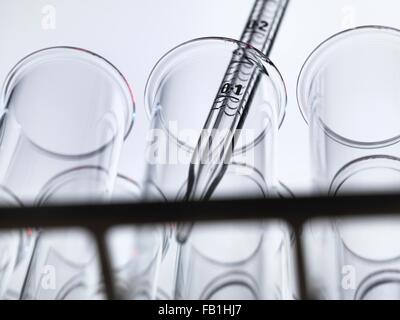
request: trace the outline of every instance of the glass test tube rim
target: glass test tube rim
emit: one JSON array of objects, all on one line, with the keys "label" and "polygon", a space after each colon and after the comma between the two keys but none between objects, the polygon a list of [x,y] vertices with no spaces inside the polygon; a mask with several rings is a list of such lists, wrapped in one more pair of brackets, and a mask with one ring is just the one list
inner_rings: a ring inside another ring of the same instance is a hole
[{"label": "glass test tube rim", "polygon": [[248,290],[252,294],[254,298],[260,297],[260,285],[254,277],[248,272],[237,270],[232,270],[232,271],[218,275],[212,279],[202,291],[199,300],[213,300],[212,298],[216,295],[218,295],[218,292],[223,289],[230,286],[234,286],[244,288]]},{"label": "glass test tube rim", "polygon": [[[307,57],[301,68],[297,79],[296,90],[296,95],[298,107],[303,118],[307,125],[310,125],[310,110],[306,95],[312,81],[314,70],[318,69],[323,63],[324,58],[330,53],[329,51],[333,49],[337,43],[347,40],[349,37],[356,36],[363,33],[378,32],[385,35],[390,34],[400,39],[400,29],[388,26],[378,25],[363,25],[357,27],[344,30],[332,35],[319,44]],[[396,143],[400,140],[400,134],[381,141],[372,141],[368,142],[353,140],[345,137],[332,130],[320,120],[320,124],[325,132],[333,139],[339,143],[348,146],[366,149],[382,147],[386,147]]]},{"label": "glass test tube rim", "polygon": [[[342,166],[333,177],[328,190],[328,194],[332,196],[337,196],[340,192],[343,185],[351,178],[360,172],[377,168],[388,169],[400,172],[400,158],[395,156],[388,155],[382,154],[374,154],[358,158],[351,161]],[[380,190],[369,191],[374,194]],[[389,191],[385,191],[386,194]]]},{"label": "glass test tube rim", "polygon": [[391,284],[395,283],[400,285],[400,271],[392,268],[380,270],[372,273],[363,278],[361,282],[358,286],[355,292],[354,296],[354,300],[364,300],[364,297],[368,295],[368,293],[382,285]]},{"label": "glass test tube rim", "polygon": [[[333,178],[329,188],[328,194],[331,196],[337,196],[341,191],[342,185],[358,173],[377,168],[388,170],[394,170],[398,175],[400,172],[400,158],[386,155],[372,155],[355,159],[342,167]],[[339,236],[343,244],[352,255],[365,262],[372,263],[387,263],[394,262],[400,258],[400,253],[397,252],[389,256],[381,257],[383,256],[370,258],[363,253],[357,252],[348,241],[341,231],[342,224],[357,218],[350,215],[349,217],[341,219],[335,219],[332,221],[335,231]],[[382,218],[388,218],[384,214]],[[375,193],[380,191],[378,190],[372,192]]]},{"label": "glass test tube rim", "polygon": [[[81,166],[79,167],[71,168],[63,171],[52,177],[46,184],[39,193],[35,202],[36,206],[53,206],[50,199],[56,193],[58,189],[64,186],[74,179],[81,178],[86,178],[88,173],[101,173],[108,174],[107,170],[98,166]],[[104,200],[107,202],[125,203],[138,202],[142,201],[141,196],[142,188],[140,183],[123,174],[118,173],[116,177],[113,194],[117,188],[123,193],[126,193],[124,199],[119,198],[123,195],[117,195],[117,199],[114,199],[112,195],[110,199]],[[167,238],[160,237],[161,239],[163,255],[164,253],[165,255],[168,247]],[[70,203],[68,198],[67,198],[57,204]],[[123,225],[117,225],[110,229],[111,230],[120,228]],[[128,193],[130,198],[128,201]]]},{"label": "glass test tube rim", "polygon": [[[260,51],[249,44],[233,39],[225,37],[202,37],[193,39],[182,43],[169,50],[159,59],[151,71],[146,83],[144,95],[145,109],[149,120],[151,120],[155,110],[153,110],[153,99],[158,93],[154,91],[158,88],[163,77],[164,71],[174,64],[174,60],[191,50],[196,50],[197,45],[205,46],[215,44],[222,44],[234,46],[253,52],[259,66],[264,70],[268,70],[267,74],[271,79],[279,100],[278,128],[280,128],[284,120],[286,114],[287,96],[287,92],[286,85],[279,70],[271,60]],[[236,154],[252,148],[264,136],[265,132],[264,130],[256,139],[240,149],[233,152]],[[167,133],[172,139],[172,140],[189,151],[193,151],[195,147],[187,145],[167,129]]]},{"label": "glass test tube rim", "polygon": [[[283,244],[288,225],[281,220],[277,219],[269,219],[271,220],[250,221],[240,226],[252,229],[247,231],[247,234],[256,232],[257,239],[255,240],[251,250],[247,251],[245,256],[221,260],[220,257],[207,255],[204,250],[200,248],[194,243],[192,238],[189,238],[188,243],[197,257],[220,266],[228,266],[232,267],[244,265],[249,262],[257,255],[260,250],[262,251],[268,238],[268,232],[272,229],[279,233],[279,239],[276,244],[274,254],[278,253],[281,249]],[[201,223],[199,228],[202,228],[201,232],[211,224],[207,223]],[[234,221],[230,224],[227,225],[230,227],[239,226],[241,222]],[[226,223],[217,223],[213,226],[226,227]],[[246,234],[244,233],[240,235]]]},{"label": "glass test tube rim", "polygon": [[[103,167],[91,165],[87,165],[78,167],[70,168],[58,173],[49,179],[41,189],[38,194],[35,201],[35,206],[48,206],[48,203],[51,198],[58,190],[66,185],[70,182],[79,178],[82,179],[88,177],[84,174],[93,172],[102,173],[106,175],[110,173]],[[70,199],[65,199],[65,204],[69,203]],[[116,178],[117,180],[118,174]]]},{"label": "glass test tube rim", "polygon": [[[86,62],[96,66],[100,68],[108,74],[116,83],[125,97],[126,106],[128,106],[126,112],[126,122],[124,130],[124,140],[126,140],[130,133],[134,124],[136,111],[135,101],[131,86],[126,78],[118,68],[108,60],[102,56],[92,51],[83,48],[71,46],[53,46],[37,50],[25,56],[16,63],[6,77],[2,87],[0,103],[0,116],[4,116],[7,111],[6,109],[7,103],[11,96],[15,85],[31,68],[41,63],[46,63],[50,58],[55,59],[63,57],[67,57]],[[89,156],[96,154],[112,143],[114,137],[94,150],[80,154],[65,154],[53,151],[41,146],[30,139],[28,135],[24,133],[27,139],[36,147],[40,150],[48,154],[53,155],[58,157],[77,158]]]}]

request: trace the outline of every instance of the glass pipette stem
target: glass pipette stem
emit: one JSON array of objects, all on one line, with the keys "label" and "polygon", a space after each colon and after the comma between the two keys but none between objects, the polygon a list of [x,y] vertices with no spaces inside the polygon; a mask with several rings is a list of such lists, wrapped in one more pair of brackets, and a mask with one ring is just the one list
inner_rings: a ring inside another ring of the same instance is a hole
[{"label": "glass pipette stem", "polygon": [[[224,175],[231,158],[235,145],[245,121],[251,101],[260,80],[259,68],[253,58],[247,54],[248,49],[244,48],[235,50],[222,82],[212,106],[195,149],[189,169],[187,188],[185,200],[208,200],[211,196]],[[266,55],[270,53],[278,30],[289,2],[289,0],[256,0],[240,40],[259,50]],[[178,226],[177,239],[181,242],[186,241],[191,229],[191,224]]]}]

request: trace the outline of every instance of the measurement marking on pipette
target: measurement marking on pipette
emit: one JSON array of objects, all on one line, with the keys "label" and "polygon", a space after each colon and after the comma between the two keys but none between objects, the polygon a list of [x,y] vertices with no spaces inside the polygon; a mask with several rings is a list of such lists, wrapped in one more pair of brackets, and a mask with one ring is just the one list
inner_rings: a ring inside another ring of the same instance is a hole
[{"label": "measurement marking on pipette", "polygon": [[267,32],[268,32],[267,28],[269,25],[269,23],[267,21],[263,20],[259,21],[254,19],[252,20],[250,20],[247,26],[247,29],[250,30],[259,30],[262,32],[258,32],[263,34]]},{"label": "measurement marking on pipette", "polygon": [[241,95],[243,87],[243,85],[233,85],[229,83],[226,83],[222,86],[221,93],[225,93],[233,91],[235,95]]},{"label": "measurement marking on pipette", "polygon": [[[233,96],[227,95],[220,95],[215,99],[230,99],[234,101],[232,102],[238,102],[241,100],[238,98]],[[216,108],[215,107],[213,108],[218,109],[221,107]],[[220,102],[219,100],[217,103]]]}]

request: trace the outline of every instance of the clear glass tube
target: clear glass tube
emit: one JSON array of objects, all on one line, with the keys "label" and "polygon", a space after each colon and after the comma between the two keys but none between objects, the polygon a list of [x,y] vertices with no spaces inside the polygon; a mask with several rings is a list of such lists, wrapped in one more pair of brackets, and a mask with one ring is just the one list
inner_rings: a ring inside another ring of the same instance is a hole
[{"label": "clear glass tube", "polygon": [[[184,199],[188,189],[189,168],[199,139],[204,133],[203,128],[214,101],[219,101],[219,108],[225,108],[224,116],[229,117],[242,110],[232,109],[233,104],[225,105],[227,101],[238,101],[248,94],[247,113],[239,127],[229,163],[225,163],[223,176],[215,187],[211,199],[238,197],[265,197],[278,195],[275,166],[276,133],[284,117],[286,102],[286,93],[284,83],[276,67],[260,52],[248,45],[234,40],[222,38],[204,38],[190,41],[176,47],[161,58],[154,68],[148,80],[145,93],[147,110],[152,122],[149,136],[147,176],[145,187],[145,197],[153,199],[160,195],[171,201]],[[286,268],[279,269],[281,257],[287,253],[282,247],[287,245],[285,228],[277,222],[247,224],[195,225],[187,241],[178,245],[175,298],[180,299],[227,299],[231,298],[248,299],[281,298],[282,278],[277,274]],[[237,70],[230,69],[234,77],[246,77],[245,71],[259,75],[256,84],[249,93],[244,86],[221,83],[232,61],[236,61]],[[218,146],[218,141],[223,143],[226,132],[225,128],[215,128],[213,146]],[[273,242],[266,241],[267,229],[273,230],[276,237]],[[202,161],[213,161],[213,150],[209,150],[211,157]]]},{"label": "clear glass tube", "polygon": [[[95,240],[90,233],[85,230],[75,229],[68,230],[43,230],[39,232],[30,264],[21,295],[21,299],[44,299],[48,300],[75,299],[104,299],[104,290],[102,281]],[[89,166],[75,168],[59,173],[46,184],[39,193],[36,203],[41,206],[67,203],[71,201],[75,203],[81,201],[86,203],[93,202],[99,203],[109,200],[109,194],[106,190],[104,180],[108,179],[108,173],[100,167]]]},{"label": "clear glass tube", "polygon": [[[289,227],[281,221],[258,221],[247,223],[233,222],[229,223],[207,224],[201,223],[195,224],[187,241],[179,247],[175,293],[175,299],[214,300],[267,300],[292,299],[295,292],[294,266],[292,259],[292,244]],[[228,170],[216,190],[214,198],[219,198],[220,189],[223,196],[230,194],[234,195],[232,182],[240,170],[233,163]],[[251,185],[244,185],[245,191],[259,197],[266,196],[258,183]],[[267,196],[292,197],[290,190],[280,182],[276,195],[270,194]]]},{"label": "clear glass tube", "polygon": [[[231,161],[242,174],[236,175],[236,184],[253,184],[262,179],[261,188],[263,192],[276,186],[274,164],[276,132],[284,117],[286,102],[286,92],[282,78],[275,66],[260,52],[244,43],[224,38],[204,38],[190,41],[175,48],[162,57],[154,68],[147,82],[145,97],[147,110],[152,122],[149,137],[147,157],[147,176],[144,193],[150,198],[154,190],[169,200],[175,200],[184,197],[183,188],[187,187],[189,168],[198,140],[203,133],[203,128],[216,96],[220,99],[222,109],[225,99],[236,101],[243,97],[246,88],[240,86],[232,87],[228,83],[220,85],[234,56],[247,57],[238,60],[238,64],[247,64],[250,70],[256,70],[259,75],[258,83],[252,91],[247,114],[239,129]],[[220,137],[222,143],[227,131],[215,129],[213,146]],[[225,116],[229,117],[233,113],[241,111],[230,110],[227,106]],[[241,193],[245,197],[246,188],[242,188]],[[201,159],[206,162],[211,159]],[[262,159],[256,155],[263,155]]]},{"label": "clear glass tube", "polygon": [[[392,192],[400,189],[399,161],[400,153],[400,137],[397,119],[400,115],[399,105],[400,101],[400,30],[379,26],[366,26],[345,31],[331,37],[315,49],[305,63],[299,76],[297,94],[301,110],[310,127],[310,135],[314,184],[318,192],[331,195],[346,194],[354,192]],[[319,257],[332,261],[327,255],[333,255],[335,268],[321,276],[327,283],[324,293],[317,293],[327,298],[359,299],[370,298],[400,298],[400,286],[396,279],[383,286],[375,286],[370,283],[372,289],[368,289],[368,294],[360,292],[364,282],[372,280],[374,274],[383,275],[387,272],[390,280],[393,270],[400,270],[400,228],[399,219],[380,216],[378,211],[375,219],[344,219],[331,221],[331,227],[325,227],[326,233],[323,237],[328,249]],[[316,231],[319,236],[315,239],[321,239],[321,231]],[[376,277],[377,284],[382,277]],[[316,241],[317,246],[322,242]]]},{"label": "clear glass tube", "polygon": [[[73,229],[69,230],[45,230],[40,232],[22,294],[22,299],[105,299],[104,288],[99,265],[99,260],[95,241],[89,233],[83,230]],[[114,228],[109,231],[107,238],[118,297],[124,299],[154,299],[158,270],[162,252],[162,229],[155,227],[135,227],[128,226]],[[47,187],[39,204],[45,205],[63,202],[63,198],[69,199],[74,190],[79,190],[80,184],[95,183],[97,178],[102,176],[97,172],[101,169],[95,168],[80,168],[67,172],[53,180],[53,188]],[[139,200],[141,196],[141,191],[138,184],[122,175],[118,175],[111,200],[120,202],[127,201],[133,202]],[[85,194],[84,199],[100,200],[96,191],[92,199],[90,194]]]},{"label": "clear glass tube", "polygon": [[287,227],[279,222],[270,222],[207,224],[196,224],[193,229],[186,243],[180,247],[181,253],[179,257],[175,296],[176,299],[212,300],[259,300],[286,299],[288,276],[288,257],[289,243]]},{"label": "clear glass tube", "polygon": [[86,230],[76,229],[70,230],[44,230],[39,233],[34,252],[22,290],[21,299],[28,300],[57,300],[80,299],[104,299],[104,290],[96,248],[96,243],[94,239]]},{"label": "clear glass tube", "polygon": [[124,77],[111,63],[94,53],[83,49],[70,47],[54,47],[37,51],[22,59],[10,72],[3,87],[1,98],[1,122],[0,183],[6,186],[25,204],[34,204],[38,194],[51,178],[63,171],[81,166],[97,166],[103,168],[109,178],[104,188],[111,188],[115,179],[119,154],[123,140],[129,133],[133,123],[134,111],[134,102],[130,88]]},{"label": "clear glass tube", "polygon": [[[73,168],[95,166],[102,168],[103,180],[97,185],[79,183],[81,193],[74,192],[73,199],[82,194],[93,194],[94,188],[103,195],[111,192],[114,183],[120,150],[124,139],[129,133],[133,123],[134,103],[129,85],[123,76],[111,63],[94,53],[80,48],[68,47],[53,47],[37,51],[20,60],[7,76],[1,95],[0,152],[0,184],[7,187],[24,205],[36,205],[46,185],[52,185],[51,180],[66,171],[74,171]],[[18,256],[25,259],[30,258],[32,240],[37,236],[34,231],[29,238],[22,236]]]}]

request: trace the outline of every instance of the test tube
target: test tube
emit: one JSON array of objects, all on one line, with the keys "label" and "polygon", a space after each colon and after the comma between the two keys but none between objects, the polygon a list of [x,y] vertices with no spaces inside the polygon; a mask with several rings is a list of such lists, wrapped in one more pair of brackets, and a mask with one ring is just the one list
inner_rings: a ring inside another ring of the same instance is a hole
[{"label": "test tube", "polygon": [[36,243],[35,250],[31,261],[28,270],[21,294],[21,300],[60,300],[81,299],[85,300],[104,299],[105,297],[103,283],[101,277],[99,261],[96,250],[96,243],[92,235],[85,230],[79,229],[73,229],[67,230],[56,229],[40,231]]},{"label": "test tube", "polygon": [[[26,278],[22,289],[21,298],[25,300],[38,299],[55,300],[78,299],[101,299],[105,298],[95,240],[88,230],[76,229],[59,230],[40,230],[38,236]],[[38,196],[36,204],[40,206],[63,204],[70,202],[97,203],[109,201],[108,193],[105,192],[105,183],[108,179],[108,173],[104,169],[94,166],[87,166],[70,169],[58,174],[45,184]]]},{"label": "test tube", "polygon": [[285,289],[283,285],[287,278],[285,258],[288,241],[286,228],[279,221],[269,222],[234,223],[206,224],[195,224],[187,241],[182,247],[178,268],[175,296],[176,299],[207,300],[272,300],[285,299]]},{"label": "test tube", "polygon": [[[180,45],[169,52],[161,58],[152,71],[146,86],[146,109],[151,119],[151,128],[148,138],[146,182],[144,186],[146,196],[152,198],[154,194],[161,195],[169,201],[183,199],[182,188],[187,184],[189,168],[197,142],[203,133],[203,126],[209,112],[209,105],[215,98],[215,88],[220,88],[219,93],[223,99],[238,99],[242,93],[240,86],[231,88],[228,84],[220,85],[227,67],[231,62],[233,54],[237,54],[238,63],[242,62],[241,58],[245,54],[247,58],[246,63],[251,70],[257,68],[260,73],[260,85],[254,91],[246,121],[234,146],[232,160],[224,166],[235,163],[234,169],[239,171],[234,184],[243,186],[239,192],[244,196],[254,196],[245,185],[258,184],[260,192],[265,195],[276,187],[275,164],[276,132],[283,117],[286,104],[286,90],[278,70],[262,53],[244,43],[226,38],[203,38],[193,40]],[[226,135],[226,130],[214,134]]]},{"label": "test tube", "polygon": [[3,87],[1,98],[2,116],[1,126],[2,138],[0,142],[0,183],[8,188],[25,204],[34,205],[39,193],[50,179],[63,171],[82,166],[97,166],[103,168],[108,177],[102,185],[106,193],[112,187],[117,171],[118,160],[122,144],[129,133],[133,123],[134,103],[129,85],[120,72],[107,60],[92,52],[83,49],[71,47],[54,47],[37,51],[22,59],[10,72]]},{"label": "test tube", "polygon": [[[20,60],[7,76],[1,95],[1,105],[0,184],[7,187],[23,205],[35,205],[39,194],[54,176],[77,167],[96,166],[103,168],[104,178],[99,185],[79,185],[83,194],[88,194],[89,190],[85,189],[94,187],[103,194],[109,193],[114,183],[121,146],[124,139],[129,133],[133,123],[134,103],[129,85],[119,71],[107,60],[92,52],[80,48],[68,47],[53,47],[37,51]],[[19,257],[25,252],[25,258],[30,259],[31,241],[24,247],[20,247]],[[37,237],[34,231],[31,239]]]},{"label": "test tube", "polygon": [[[251,104],[240,134],[234,144],[230,161],[225,164],[224,174],[210,199],[233,197],[268,197],[277,195],[277,186],[275,164],[276,133],[283,117],[286,101],[286,93],[284,84],[279,72],[263,54],[248,45],[235,40],[223,38],[203,38],[190,41],[177,47],[162,57],[152,71],[146,86],[146,104],[152,123],[148,152],[147,176],[145,186],[145,196],[153,198],[153,194],[161,194],[169,201],[185,199],[187,189],[189,166],[199,139],[203,133],[203,125],[209,113],[209,107],[215,98],[215,88],[219,88],[219,93],[224,100],[237,99],[242,93],[240,87],[229,87],[229,83],[220,85],[228,67],[232,62],[232,56],[237,57],[237,63],[245,63],[239,70],[248,67],[249,72],[255,69],[260,73],[260,82],[249,100]],[[281,279],[275,276],[267,277],[268,270],[276,269],[267,267],[264,258],[269,256],[268,263],[278,260],[270,257],[279,251],[279,245],[273,250],[264,250],[265,229],[280,230],[273,222],[264,224],[256,223],[247,226],[238,224],[213,226],[207,225],[195,225],[193,237],[179,243],[175,297],[179,299],[207,299],[236,297],[258,299],[263,297],[264,282],[253,285],[264,276],[270,279]],[[215,255],[213,249],[206,246],[211,242],[218,243],[225,236],[231,240],[220,243],[227,257],[220,256],[214,261]],[[215,280],[220,277],[225,278],[220,287],[211,289],[214,293],[207,294],[203,292]],[[244,274],[244,291],[237,292],[235,273]],[[248,237],[254,240],[246,245],[242,254],[233,249],[246,242]],[[281,296],[273,290],[267,290],[271,299]],[[227,133],[215,131],[213,137],[219,134],[224,137]],[[281,243],[286,243],[285,237],[280,237]],[[279,281],[275,288],[282,288]],[[202,254],[197,254],[200,246]],[[210,241],[203,244],[202,239]],[[205,161],[213,159],[201,159]]]},{"label": "test tube", "polygon": [[[75,299],[105,299],[104,285],[100,269],[95,239],[87,231],[78,229],[68,230],[44,230],[40,232],[23,289],[22,299],[48,299],[52,300]],[[156,287],[158,271],[162,253],[163,231],[162,227],[143,227],[126,226],[112,228],[107,234],[107,243],[110,254],[112,271],[117,297],[121,299],[154,299]],[[101,183],[99,179],[103,174],[95,167],[72,170],[56,177],[52,182],[52,186],[45,189],[39,202],[42,205],[55,204],[73,198],[80,185],[97,184]],[[103,201],[128,202],[134,202],[141,199],[141,189],[137,183],[122,175],[118,175],[111,199],[103,199]],[[84,195],[84,200],[102,201],[97,192]]]},{"label": "test tube", "polygon": [[[341,32],[329,38],[316,48],[307,59],[299,76],[297,92],[299,104],[304,117],[309,124],[312,156],[313,183],[319,193],[333,196],[355,192],[390,192],[400,189],[399,161],[400,153],[400,137],[397,119],[400,114],[399,104],[400,100],[400,32],[392,28],[380,26],[365,26]],[[316,297],[339,299],[359,299],[400,298],[400,282],[392,275],[400,269],[400,221],[396,218],[386,218],[378,213],[375,219],[333,219],[327,226],[320,222],[313,225],[317,248],[320,243],[326,243],[325,250],[315,248],[314,253],[320,251],[319,259],[312,258],[313,264],[326,265],[325,261],[331,261],[330,267],[319,271],[319,279],[325,283],[316,290]]]}]

